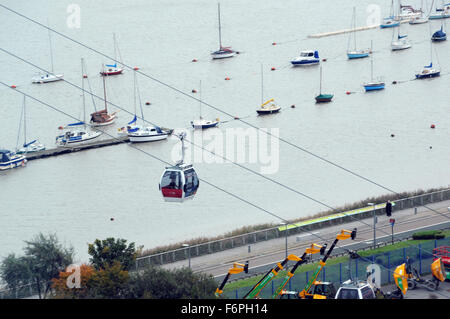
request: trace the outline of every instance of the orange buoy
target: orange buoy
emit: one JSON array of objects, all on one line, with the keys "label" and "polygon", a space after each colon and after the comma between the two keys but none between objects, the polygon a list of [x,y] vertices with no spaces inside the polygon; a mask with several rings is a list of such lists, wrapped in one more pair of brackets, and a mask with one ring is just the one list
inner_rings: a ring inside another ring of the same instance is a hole
[{"label": "orange buoy", "polygon": [[278,43],[274,42],[273,41],[272,45],[276,45]]},{"label": "orange buoy", "polygon": [[433,129],[435,128],[435,125],[433,124],[432,123],[430,127]]},{"label": "orange buoy", "polygon": [[83,78],[87,78],[88,76],[85,74],[83,74]]},{"label": "orange buoy", "polygon": [[59,126],[58,129],[62,130],[63,128],[63,126]]},{"label": "orange buoy", "polygon": [[325,58],[323,58],[322,61],[325,62],[328,60]]},{"label": "orange buoy", "polygon": [[151,103],[149,102],[144,103],[147,105],[151,105]]},{"label": "orange buoy", "polygon": [[237,120],[240,118],[238,116],[234,116],[234,119]]},{"label": "orange buoy", "polygon": [[225,80],[230,80],[230,78],[228,77],[226,77]]},{"label": "orange buoy", "polygon": [[194,58],[192,61],[193,62],[197,62],[198,60]]},{"label": "orange buoy", "polygon": [[352,93],[350,91],[346,91],[346,94],[349,95]]},{"label": "orange buoy", "polygon": [[16,88],[16,85],[11,85],[11,88]]},{"label": "orange buoy", "polygon": [[139,67],[136,66],[132,69],[136,71],[139,70]]},{"label": "orange buoy", "polygon": [[192,93],[197,93],[197,90],[193,89],[192,88]]},{"label": "orange buoy", "polygon": [[276,70],[275,67],[272,67],[271,69],[272,71]]}]

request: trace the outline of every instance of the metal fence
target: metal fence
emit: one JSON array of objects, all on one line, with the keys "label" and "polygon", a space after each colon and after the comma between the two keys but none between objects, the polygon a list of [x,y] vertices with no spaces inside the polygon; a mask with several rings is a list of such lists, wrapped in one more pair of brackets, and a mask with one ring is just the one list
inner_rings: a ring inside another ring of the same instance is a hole
[{"label": "metal fence", "polygon": [[[379,265],[381,269],[381,285],[393,283],[393,273],[396,267],[405,262],[408,256],[412,262],[412,266],[418,270],[419,274],[426,274],[431,273],[431,264],[433,260],[432,252],[434,248],[450,244],[450,237],[438,240],[431,240],[428,242],[399,249],[358,259],[353,260],[351,264],[351,276],[360,280],[366,280],[366,267],[373,263]],[[337,289],[343,282],[349,279],[349,263],[340,263],[324,267],[319,275],[318,280],[323,281],[332,282]],[[302,291],[315,271],[310,271],[302,272],[300,267],[284,289],[294,291]],[[259,295],[260,298],[271,298],[275,291],[281,285],[282,279],[280,275],[279,278],[275,278],[263,289]],[[242,298],[253,286],[250,286],[224,292],[224,296],[228,298],[235,299]]]},{"label": "metal fence", "polygon": [[[142,269],[152,265],[161,265],[171,263],[218,252],[225,250],[269,240],[297,234],[307,231],[311,231],[316,229],[338,224],[349,222],[355,219],[363,219],[373,216],[373,210],[361,208],[362,212],[345,216],[333,216],[323,221],[311,223],[307,225],[297,227],[286,230],[280,230],[278,226],[264,230],[249,233],[190,246],[138,258],[136,262],[136,270]],[[393,211],[406,209],[450,199],[450,189],[446,189],[439,191],[415,196],[395,201],[395,206],[393,206]],[[374,209],[377,215],[384,214],[384,208]]]}]

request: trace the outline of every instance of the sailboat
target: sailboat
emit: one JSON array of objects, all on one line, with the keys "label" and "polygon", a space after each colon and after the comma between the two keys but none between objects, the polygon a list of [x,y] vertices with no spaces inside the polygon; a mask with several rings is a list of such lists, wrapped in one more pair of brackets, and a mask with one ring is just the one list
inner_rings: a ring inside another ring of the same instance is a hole
[{"label": "sailboat", "polygon": [[327,102],[331,102],[332,99],[334,95],[332,94],[326,94],[322,93],[322,66],[320,66],[320,90],[319,95],[315,97],[316,102],[319,103]]},{"label": "sailboat", "polygon": [[200,106],[199,104],[200,111],[200,115],[198,120],[195,120],[191,121],[191,124],[194,129],[205,129],[215,127],[219,124],[219,119],[211,120],[207,120],[203,119],[201,111],[202,110],[201,93],[202,92],[201,87],[201,80],[200,83],[199,87],[200,93]]},{"label": "sailboat", "polygon": [[51,67],[51,73],[40,73],[34,77],[32,79],[32,83],[36,83],[40,84],[53,82],[61,80],[63,80],[64,75],[62,74],[54,74],[54,68],[53,55],[52,48],[51,33],[49,28],[48,32],[49,40],[50,53]]},{"label": "sailboat", "polygon": [[236,55],[236,51],[232,50],[231,47],[224,47],[222,46],[221,33],[221,28],[220,3],[218,3],[218,11],[219,31],[219,50],[212,52],[211,55],[213,59],[220,59],[234,57],[232,56]]},{"label": "sailboat", "polygon": [[[116,40],[115,33],[113,33],[114,51],[114,60],[115,60],[114,64],[107,64],[102,67],[102,71],[99,73],[103,76],[108,76],[122,74],[124,70],[122,66],[122,68],[117,66],[117,52],[118,50],[120,56],[120,52],[118,49],[117,41]],[[121,60],[122,62],[122,57]]]},{"label": "sailboat", "polygon": [[[356,15],[355,6],[353,9],[352,26],[353,30],[349,36],[349,40],[347,52],[348,59],[355,59],[368,57],[372,50],[368,49],[361,49],[357,50],[356,45],[356,31],[354,30],[356,27]],[[351,34],[354,33],[354,49],[350,51],[350,46]]]},{"label": "sailboat", "polygon": [[[42,144],[36,139],[29,142],[27,142],[26,120],[26,98],[24,94],[22,113],[23,119],[24,138],[24,142],[21,149],[16,150],[15,154],[24,154],[36,152],[40,151],[45,150],[45,146]],[[19,135],[20,133],[20,128],[19,130]],[[21,121],[22,123],[22,118]]]},{"label": "sailboat", "polygon": [[435,42],[439,42],[447,40],[446,35],[447,34],[443,31],[443,27],[444,25],[442,22],[440,30],[434,32],[431,38],[431,40]]},{"label": "sailboat", "polygon": [[399,26],[400,24],[399,18],[394,16],[394,0],[392,0],[391,3],[391,8],[390,15],[388,18],[384,18],[384,22],[380,24],[380,28],[389,28]]},{"label": "sailboat", "polygon": [[[144,113],[143,114],[142,102],[141,102],[139,89],[137,84],[136,71],[134,71],[134,100],[135,114],[133,120],[129,122],[126,128],[119,129],[119,136],[127,135],[131,143],[156,141],[160,140],[167,139],[169,132],[163,130],[157,126],[145,126]],[[141,111],[142,121],[143,125],[137,125],[136,104],[136,93],[139,97],[139,102]]]},{"label": "sailboat", "polygon": [[370,91],[383,90],[385,87],[385,83],[380,78],[376,80],[374,80],[373,73],[373,55],[371,58],[371,78],[370,82],[367,82],[363,84],[364,88],[366,92]]},{"label": "sailboat", "polygon": [[83,121],[78,122],[69,124],[64,127],[58,127],[62,130],[67,129],[64,133],[57,136],[56,139],[56,143],[58,146],[75,145],[90,141],[100,136],[103,132],[95,131],[87,131],[85,120],[86,116],[85,107],[84,80],[83,66],[84,68],[84,61],[85,60],[81,59],[82,77],[82,85],[83,117]]},{"label": "sailboat", "polygon": [[416,24],[420,24],[427,23],[429,20],[428,16],[424,13],[423,8],[424,8],[423,4],[423,0],[422,0],[421,4],[420,13],[419,15],[411,17],[409,21],[409,24],[413,25]]},{"label": "sailboat", "polygon": [[428,16],[430,20],[441,19],[450,18],[450,3],[446,3],[448,4],[442,4],[442,7],[440,8],[436,8],[436,14]]},{"label": "sailboat", "polygon": [[433,56],[432,51],[432,41],[430,44],[430,63],[428,66],[424,66],[421,72],[420,73],[416,73],[416,79],[420,79],[437,77],[440,76],[440,70],[439,68],[435,68],[433,67],[432,56]]},{"label": "sailboat", "polygon": [[407,49],[411,47],[412,46],[411,42],[407,39],[407,35],[401,35],[400,32],[400,26],[399,26],[397,35],[396,39],[394,38],[395,34],[395,30],[394,29],[393,36],[391,43],[391,50],[394,51]]},{"label": "sailboat", "polygon": [[91,118],[90,123],[93,126],[102,126],[109,125],[114,123],[116,117],[117,111],[110,114],[108,112],[107,108],[106,89],[105,82],[105,78],[103,75],[103,85],[104,97],[105,107],[103,110],[97,111],[91,114],[90,113]]},{"label": "sailboat", "polygon": [[263,83],[263,67],[261,63],[261,103],[262,103],[257,110],[256,110],[259,115],[265,115],[269,114],[278,113],[280,110],[282,108],[275,103],[273,98],[268,100],[269,101],[264,102]]}]

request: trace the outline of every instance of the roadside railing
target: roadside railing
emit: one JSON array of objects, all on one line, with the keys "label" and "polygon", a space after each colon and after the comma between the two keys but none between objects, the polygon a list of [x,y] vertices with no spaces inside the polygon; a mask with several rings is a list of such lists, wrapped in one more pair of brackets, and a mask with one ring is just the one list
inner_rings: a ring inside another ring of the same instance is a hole
[{"label": "roadside railing", "polygon": [[[334,214],[288,225],[286,230],[286,226],[280,226],[236,236],[221,239],[168,251],[137,258],[136,263],[136,270],[142,269],[152,265],[162,265],[218,252],[225,250],[257,243],[263,241],[294,235],[304,232],[352,221],[355,219],[362,219],[372,217],[374,212],[378,215],[384,214],[385,203],[374,206],[369,206],[341,213]],[[397,200],[394,203],[392,211],[407,209],[442,201],[450,200],[450,189],[446,189],[439,191],[433,192]]]}]

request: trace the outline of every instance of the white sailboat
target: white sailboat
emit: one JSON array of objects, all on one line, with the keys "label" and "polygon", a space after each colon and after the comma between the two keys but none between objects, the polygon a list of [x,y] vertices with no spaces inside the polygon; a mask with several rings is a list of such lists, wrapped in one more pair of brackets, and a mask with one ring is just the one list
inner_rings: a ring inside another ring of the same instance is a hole
[{"label": "white sailboat", "polygon": [[[26,119],[26,98],[24,94],[22,113],[23,120],[24,140],[22,147],[18,150],[16,146],[16,154],[24,154],[36,152],[40,151],[45,150],[45,146],[36,139],[29,142],[27,142],[27,138]],[[19,129],[19,135],[20,133],[20,127]],[[22,120],[21,118],[21,122],[22,124]]]},{"label": "white sailboat", "polygon": [[[368,49],[357,49],[356,40],[356,31],[352,31],[354,32],[351,32],[349,37],[348,44],[347,53],[348,59],[356,59],[368,57],[372,50]],[[356,10],[354,6],[353,10],[352,23],[352,29],[354,30],[356,27]],[[350,46],[350,42],[352,34],[353,34],[354,40],[354,47],[351,51]]]},{"label": "white sailboat", "polygon": [[51,33],[49,29],[48,31],[49,41],[50,47],[50,51],[51,69],[51,73],[45,73],[41,72],[37,75],[32,78],[32,83],[35,83],[40,84],[53,82],[61,80],[63,80],[64,75],[62,74],[54,74],[54,68],[53,55],[52,48]]},{"label": "white sailboat", "polygon": [[410,21],[409,19],[409,24],[413,25],[416,24],[420,24],[427,23],[429,20],[428,16],[427,16],[423,10],[424,6],[423,4],[423,0],[422,0],[421,4],[420,13],[419,15],[411,17]]},{"label": "white sailboat", "polygon": [[[157,126],[145,126],[145,122],[141,99],[136,77],[136,73],[134,70],[134,99],[135,115],[132,121],[129,122],[127,126],[119,129],[119,136],[128,136],[130,142],[134,143],[145,142],[149,142],[162,140],[168,138],[169,132],[163,130]],[[136,94],[139,98],[139,102],[141,111],[142,121],[142,125],[137,125],[136,104]]]},{"label": "white sailboat", "polygon": [[218,59],[229,58],[235,56],[237,52],[231,49],[231,47],[224,47],[222,46],[221,33],[221,24],[220,7],[220,3],[218,3],[218,11],[219,31],[219,50],[212,52],[211,55],[213,59]]},{"label": "white sailboat", "polygon": [[191,124],[194,129],[205,129],[215,127],[219,124],[219,119],[211,120],[207,120],[202,117],[202,110],[201,93],[202,95],[201,80],[199,86],[200,95],[200,99],[199,108],[200,112],[199,119],[198,119],[191,121]]},{"label": "white sailboat", "polygon": [[277,113],[280,111],[281,107],[275,103],[273,98],[268,100],[269,101],[264,102],[264,98],[263,73],[263,66],[261,63],[261,102],[262,104],[257,108],[256,112],[260,115],[265,115],[270,114]]},{"label": "white sailboat", "polygon": [[401,35],[400,32],[400,26],[399,24],[398,29],[397,35],[395,38],[395,31],[394,29],[391,43],[391,50],[393,51],[402,50],[406,49],[411,48],[412,44],[410,43],[412,42],[407,39],[407,35]]},{"label": "white sailboat", "polygon": [[109,64],[103,65],[102,69],[100,73],[103,77],[104,76],[118,75],[123,73],[124,69],[123,67],[118,67],[117,62],[117,52],[119,52],[120,60],[123,61],[121,55],[120,57],[120,52],[117,43],[115,33],[113,33],[114,53],[114,60],[115,60],[114,64]]},{"label": "white sailboat", "polygon": [[56,144],[59,146],[77,145],[94,139],[99,137],[103,133],[98,131],[93,131],[87,130],[86,119],[85,103],[84,84],[84,75],[83,71],[84,65],[84,61],[85,60],[81,59],[82,77],[82,85],[83,117],[83,121],[78,122],[69,124],[64,127],[60,127],[61,130],[67,130],[62,134],[58,135],[56,138]]}]

